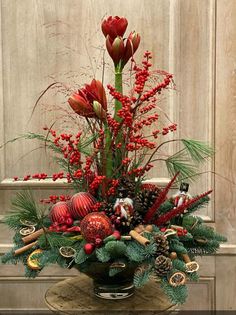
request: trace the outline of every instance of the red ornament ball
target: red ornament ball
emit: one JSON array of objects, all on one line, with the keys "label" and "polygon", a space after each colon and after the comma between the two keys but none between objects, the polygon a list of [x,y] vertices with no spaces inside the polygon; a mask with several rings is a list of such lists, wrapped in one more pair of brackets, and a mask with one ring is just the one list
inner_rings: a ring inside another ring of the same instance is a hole
[{"label": "red ornament ball", "polygon": [[57,203],[53,205],[50,211],[49,216],[50,219],[53,223],[58,222],[56,223],[61,223],[67,219],[70,218],[69,207],[67,202],[61,201],[62,202],[57,202]]},{"label": "red ornament ball", "polygon": [[105,215],[96,211],[85,216],[80,225],[82,237],[83,236],[87,242],[91,243],[95,243],[97,238],[102,240],[113,233],[113,229],[112,224],[109,218]]},{"label": "red ornament ball", "polygon": [[94,244],[88,243],[84,245],[84,252],[88,255],[92,254],[92,251],[93,253],[95,246],[94,248]]},{"label": "red ornament ball", "polygon": [[71,216],[75,219],[80,219],[85,217],[88,213],[92,212],[92,207],[96,202],[96,200],[90,193],[86,192],[80,192],[74,195],[73,195],[70,201],[70,212]]}]

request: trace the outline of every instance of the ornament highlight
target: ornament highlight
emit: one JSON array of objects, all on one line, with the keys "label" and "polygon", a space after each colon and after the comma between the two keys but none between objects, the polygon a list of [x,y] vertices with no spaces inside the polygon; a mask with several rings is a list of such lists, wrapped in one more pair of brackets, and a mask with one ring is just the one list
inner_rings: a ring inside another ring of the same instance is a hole
[{"label": "ornament highlight", "polygon": [[80,225],[82,235],[88,243],[92,243],[95,244],[96,240],[100,239],[102,240],[113,233],[113,228],[110,219],[105,215],[96,211],[85,216]]},{"label": "ornament highlight", "polygon": [[85,217],[88,213],[92,212],[92,207],[96,202],[96,200],[90,193],[86,192],[80,192],[72,196],[70,203],[70,209],[69,209],[71,216],[75,219],[80,219]]},{"label": "ornament highlight", "polygon": [[53,223],[57,222],[58,223],[62,223],[62,221],[64,221],[66,217],[70,216],[68,203],[63,201],[60,201],[53,205],[49,214],[49,217]]}]

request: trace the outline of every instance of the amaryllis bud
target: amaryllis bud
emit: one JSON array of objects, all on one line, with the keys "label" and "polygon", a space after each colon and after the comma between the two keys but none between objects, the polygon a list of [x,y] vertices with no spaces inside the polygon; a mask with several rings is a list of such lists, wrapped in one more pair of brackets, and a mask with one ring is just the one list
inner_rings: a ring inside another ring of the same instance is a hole
[{"label": "amaryllis bud", "polygon": [[69,97],[68,102],[71,107],[77,114],[82,116],[84,117],[95,118],[96,116],[96,115],[91,106],[87,101],[85,97],[81,96],[80,91],[74,93]]},{"label": "amaryllis bud", "polygon": [[105,119],[106,115],[106,111],[104,110],[99,102],[95,101],[93,103],[93,109],[99,119],[100,118],[101,120]]},{"label": "amaryllis bud", "polygon": [[126,43],[124,55],[122,61],[122,66],[124,66],[134,54],[138,48],[140,43],[140,39],[141,39],[139,34],[134,31],[135,32],[131,32],[128,38]]},{"label": "amaryllis bud", "polygon": [[115,65],[116,65],[122,60],[123,56],[125,50],[124,43],[123,39],[120,37],[116,37],[115,40],[112,41],[109,35],[108,35],[106,40],[106,44],[107,50]]},{"label": "amaryllis bud", "polygon": [[128,23],[127,19],[122,17],[115,16],[115,17],[110,16],[106,19],[104,19],[101,25],[102,31],[105,37],[107,37],[107,35],[109,35],[112,41],[118,36],[123,37],[124,34],[126,30]]},{"label": "amaryllis bud", "polygon": [[[106,97],[105,90],[101,82],[97,80],[93,79],[91,83],[90,84],[86,84],[85,87],[72,94],[69,99],[68,102],[71,107],[75,112],[81,116],[86,117],[92,118],[101,117],[101,113],[105,115],[104,113],[106,112],[107,108],[107,102]],[[101,105],[101,110],[100,117],[97,114],[94,110],[93,104],[95,100],[97,102]]]}]

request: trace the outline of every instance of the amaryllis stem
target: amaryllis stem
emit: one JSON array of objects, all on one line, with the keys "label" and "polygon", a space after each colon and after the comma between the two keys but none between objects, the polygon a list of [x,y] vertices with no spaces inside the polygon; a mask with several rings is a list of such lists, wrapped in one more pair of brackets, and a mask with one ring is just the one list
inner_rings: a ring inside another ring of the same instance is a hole
[{"label": "amaryllis stem", "polygon": [[[123,93],[122,78],[122,71],[121,67],[117,66],[115,69],[115,87],[116,91],[120,92],[121,94]],[[121,121],[121,117],[118,116],[118,112],[122,107],[121,103],[117,100],[115,100],[115,110],[114,119],[119,122]]]}]

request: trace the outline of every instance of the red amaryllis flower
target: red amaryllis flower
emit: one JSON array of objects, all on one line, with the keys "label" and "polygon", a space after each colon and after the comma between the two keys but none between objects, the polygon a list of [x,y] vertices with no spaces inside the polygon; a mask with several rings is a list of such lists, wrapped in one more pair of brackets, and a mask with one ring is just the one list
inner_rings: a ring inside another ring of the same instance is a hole
[{"label": "red amaryllis flower", "polygon": [[72,94],[68,100],[68,102],[72,109],[78,114],[84,117],[93,118],[97,118],[104,119],[106,114],[107,106],[107,102],[106,97],[105,90],[101,82],[97,80],[93,79],[91,83],[85,85],[85,87]]},{"label": "red amaryllis flower", "polygon": [[122,69],[128,61],[133,55],[137,49],[139,45],[140,41],[140,36],[137,32],[132,32],[128,37],[126,40],[121,37],[117,37],[113,40],[110,36],[111,35],[107,35],[106,42],[106,44],[107,50],[113,61],[116,67],[120,62]]},{"label": "red amaryllis flower", "polygon": [[116,17],[109,16],[107,19],[103,20],[102,24],[101,25],[102,31],[105,37],[107,37],[108,34],[113,41],[117,36],[123,37],[126,30],[128,23],[127,19],[122,17],[114,16]]}]

